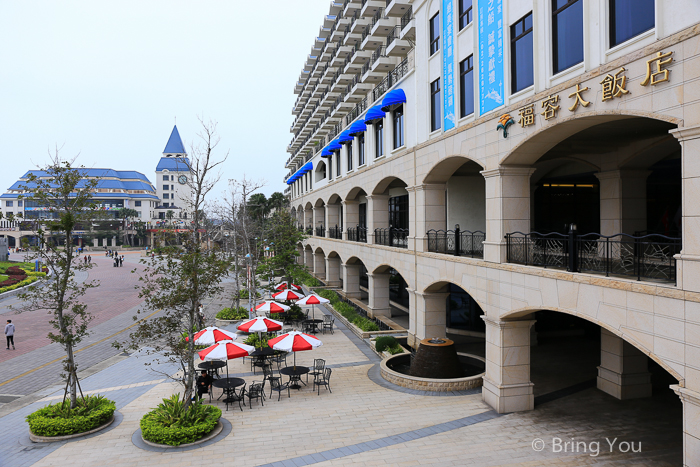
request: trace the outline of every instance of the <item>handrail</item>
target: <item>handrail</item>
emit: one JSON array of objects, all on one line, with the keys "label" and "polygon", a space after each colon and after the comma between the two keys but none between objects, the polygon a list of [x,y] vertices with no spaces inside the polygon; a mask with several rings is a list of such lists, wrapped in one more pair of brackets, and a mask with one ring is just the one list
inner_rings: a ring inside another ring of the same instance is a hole
[{"label": "handrail", "polygon": [[389,228],[376,228],[374,232],[374,243],[376,244],[401,248],[408,248],[408,243],[409,229],[387,227]]},{"label": "handrail", "polygon": [[474,231],[462,230],[457,228],[454,230],[438,230],[432,229],[427,232],[428,247],[428,251],[437,253],[450,254],[456,256],[483,257],[483,243],[487,235],[482,231]]}]

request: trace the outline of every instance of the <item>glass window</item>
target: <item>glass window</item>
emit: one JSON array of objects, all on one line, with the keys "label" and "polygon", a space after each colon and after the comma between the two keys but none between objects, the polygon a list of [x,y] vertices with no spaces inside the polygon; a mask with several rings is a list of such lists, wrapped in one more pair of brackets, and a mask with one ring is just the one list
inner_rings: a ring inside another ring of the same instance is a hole
[{"label": "glass window", "polygon": [[165,181],[169,181],[169,175],[163,175],[163,180]]},{"label": "glass window", "polygon": [[142,202],[140,201],[135,201],[135,205],[136,207],[140,207],[142,206]]},{"label": "glass window", "polygon": [[394,110],[393,115],[394,132],[393,136],[394,150],[404,145],[404,119],[403,106],[399,106]]},{"label": "glass window", "polygon": [[437,130],[441,128],[441,104],[440,79],[438,78],[430,84],[431,100],[431,131]]},{"label": "glass window", "polygon": [[461,62],[460,63],[460,104],[461,118],[474,113],[474,88],[473,65],[473,54]]},{"label": "glass window", "polygon": [[358,166],[361,166],[365,164],[365,141],[364,134],[361,134],[358,138]]},{"label": "glass window", "polygon": [[18,200],[17,202],[17,206],[19,207],[23,207],[23,202],[22,200]]},{"label": "glass window", "polygon": [[329,180],[332,180],[333,176],[333,172],[332,167],[333,169],[332,155],[328,157],[328,176]]},{"label": "glass window", "polygon": [[514,93],[530,86],[534,84],[533,54],[532,13],[531,12],[511,26],[511,92]]},{"label": "glass window", "polygon": [[472,0],[459,0],[459,30],[461,30],[467,26],[471,22],[473,18],[472,5]]},{"label": "glass window", "polygon": [[341,161],[340,154],[339,152],[335,153],[338,155],[336,166],[336,176],[340,176],[341,174]]},{"label": "glass window", "polygon": [[169,199],[170,197],[169,198],[169,193],[164,193],[163,195],[163,199]]},{"label": "glass window", "polygon": [[430,50],[430,55],[432,55],[439,50],[439,42],[440,36],[439,32],[440,24],[439,17],[439,13],[436,13],[430,20],[430,42],[429,46]]},{"label": "glass window", "polygon": [[655,27],[655,15],[654,0],[609,0],[610,34],[610,47],[613,47]]},{"label": "glass window", "polygon": [[353,158],[352,143],[348,143],[350,144],[347,144],[347,170],[349,171],[353,169]]},{"label": "glass window", "polygon": [[553,45],[553,69],[554,75],[583,61],[584,46],[583,45],[583,0],[552,0],[552,6],[553,16],[552,21],[553,33],[552,37]]},{"label": "glass window", "polygon": [[13,207],[13,201],[6,201],[6,207]]},{"label": "glass window", "polygon": [[165,191],[169,190],[169,185],[164,185],[163,188],[163,190],[167,190]]},{"label": "glass window", "polygon": [[375,159],[384,155],[383,127],[383,121],[379,120],[374,124],[375,138]]},{"label": "glass window", "polygon": [[170,177],[170,181],[173,181],[174,179],[174,175],[171,175]]},{"label": "glass window", "polygon": [[363,204],[359,204],[359,213],[358,218],[360,227],[366,227],[367,225],[367,204],[365,203],[361,203]]},{"label": "glass window", "polygon": [[408,195],[404,195],[400,196],[392,197],[389,200],[389,226],[398,229],[408,229],[409,226]]}]

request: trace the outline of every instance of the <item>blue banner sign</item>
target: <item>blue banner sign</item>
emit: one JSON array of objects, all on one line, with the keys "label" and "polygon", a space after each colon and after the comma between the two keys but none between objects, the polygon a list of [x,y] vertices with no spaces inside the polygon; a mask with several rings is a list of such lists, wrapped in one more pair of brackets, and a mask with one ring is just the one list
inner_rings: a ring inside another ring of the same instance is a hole
[{"label": "blue banner sign", "polygon": [[443,14],[442,29],[443,51],[442,55],[443,60],[443,131],[448,131],[456,126],[455,107],[454,80],[454,21],[453,0],[443,0],[443,6],[442,10]]},{"label": "blue banner sign", "polygon": [[503,105],[504,101],[504,82],[503,41],[503,0],[483,0],[478,3],[478,13],[479,29],[478,33],[479,49],[479,80],[480,114],[482,115]]}]

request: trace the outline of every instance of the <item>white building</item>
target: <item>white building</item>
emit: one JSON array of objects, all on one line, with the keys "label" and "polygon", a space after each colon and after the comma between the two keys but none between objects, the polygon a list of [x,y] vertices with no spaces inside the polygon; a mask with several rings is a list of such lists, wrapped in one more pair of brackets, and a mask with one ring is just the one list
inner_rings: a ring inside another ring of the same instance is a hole
[{"label": "white building", "polygon": [[188,219],[188,212],[191,212],[191,179],[190,162],[176,126],[173,129],[156,169],[156,178],[157,194],[161,201],[152,218],[157,219],[167,219],[168,210],[173,212],[173,219],[182,220]]},{"label": "white building", "polygon": [[406,331],[411,344],[432,336],[481,336],[486,363],[483,399],[500,413],[533,409],[538,383],[530,377],[530,344],[564,325],[584,330],[597,325],[599,365],[592,370],[599,389],[623,400],[651,394],[651,376],[663,373],[683,402],[684,464],[697,466],[700,450],[700,244],[697,238],[700,141],[700,4],[696,1],[624,0],[484,1],[454,0],[351,0],[332,2],[294,90],[297,95],[286,181],[299,225],[313,234],[300,247],[304,263],[328,284],[342,287],[345,296],[361,300],[369,314]]}]

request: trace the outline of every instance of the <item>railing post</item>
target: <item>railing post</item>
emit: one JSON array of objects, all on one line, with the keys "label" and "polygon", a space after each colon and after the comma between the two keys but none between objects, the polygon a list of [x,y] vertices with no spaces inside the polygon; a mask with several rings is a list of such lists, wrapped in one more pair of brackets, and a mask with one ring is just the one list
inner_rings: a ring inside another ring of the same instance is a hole
[{"label": "railing post", "polygon": [[455,250],[454,255],[456,256],[460,256],[461,239],[460,236],[460,228],[459,224],[455,224]]},{"label": "railing post", "polygon": [[576,224],[571,224],[569,229],[568,238],[568,256],[568,272],[578,272],[577,265],[578,267],[577,241],[576,243]]},{"label": "railing post", "polygon": [[510,248],[511,250],[510,234],[506,234],[505,236],[506,242],[506,262],[509,263],[510,261]]},{"label": "railing post", "polygon": [[388,246],[394,246],[394,242],[392,232],[393,234],[393,227],[391,226],[389,226],[388,231]]},{"label": "railing post", "polygon": [[641,260],[640,262],[641,255],[640,251],[642,250],[641,243],[639,238],[635,238],[634,241],[634,255],[633,255],[636,268],[637,272],[637,280],[640,281],[641,279]]}]

